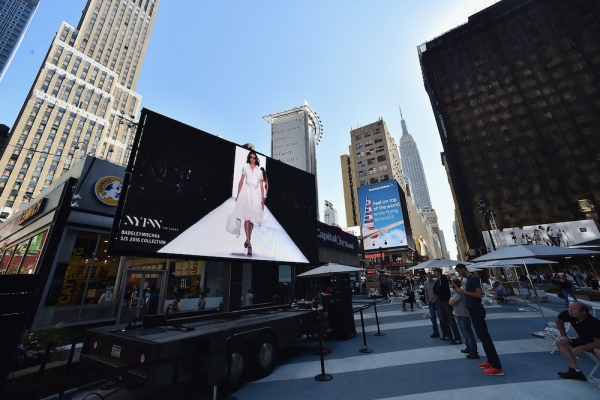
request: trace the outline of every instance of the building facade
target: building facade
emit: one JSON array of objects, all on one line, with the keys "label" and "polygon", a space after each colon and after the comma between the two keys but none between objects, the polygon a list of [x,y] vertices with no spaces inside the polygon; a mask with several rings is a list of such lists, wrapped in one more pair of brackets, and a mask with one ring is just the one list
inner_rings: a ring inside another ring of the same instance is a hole
[{"label": "building facade", "polygon": [[9,140],[0,160],[0,221],[17,211],[21,203],[36,196],[71,167],[75,159],[87,153],[125,166],[128,160],[141,98],[135,91],[160,0],[128,0],[116,1],[88,0],[77,28],[63,22],[55,36],[11,131]]},{"label": "building facade", "polygon": [[432,208],[432,206],[424,170],[417,146],[412,136],[408,131],[406,122],[401,114],[402,135],[399,142],[399,147],[401,160],[402,170],[405,176],[407,176],[411,187],[411,192],[416,204],[423,210],[427,210]]},{"label": "building facade", "polygon": [[484,246],[482,232],[491,229],[478,210],[479,200],[484,197],[499,229],[585,218],[578,206],[580,199],[594,204],[599,195],[600,171],[598,99],[600,68],[600,3],[590,0],[575,0],[571,2],[556,0],[503,0],[470,17],[468,22],[418,47],[425,88],[429,95],[444,150],[444,159],[457,209],[457,238],[463,241],[458,248],[465,254],[477,254]]},{"label": "building facade", "polygon": [[19,46],[31,20],[32,19],[39,4],[39,0],[0,0],[0,81],[1,81],[11,61]]},{"label": "building facade", "polygon": [[[395,180],[399,185],[406,203],[406,212],[410,228],[406,233],[411,236],[410,243],[421,257],[430,258],[441,256],[441,248],[438,238],[429,225],[420,207],[416,205],[410,188],[403,178],[400,156],[396,143],[383,119],[350,131],[351,143],[349,147],[349,154],[342,155],[340,159],[341,164],[347,226],[362,225],[361,215],[358,194],[358,189],[388,181]],[[390,250],[384,255],[378,256],[379,252],[364,248],[364,254],[367,259],[380,258],[382,264],[389,268],[402,268],[402,266],[411,266],[413,261],[418,261],[413,252],[406,251],[394,253]],[[404,273],[402,269],[395,272]]]},{"label": "building facade", "polygon": [[334,208],[332,203],[326,200],[325,199],[324,205],[325,203],[324,212],[324,223],[328,225],[337,226],[339,226],[338,211]]},{"label": "building facade", "polygon": [[341,163],[345,198],[346,220],[346,226],[360,225],[360,216],[357,193],[359,188],[391,180],[402,182],[402,171],[398,149],[392,136],[383,119],[350,131],[351,143],[349,147],[349,155],[341,155]]}]

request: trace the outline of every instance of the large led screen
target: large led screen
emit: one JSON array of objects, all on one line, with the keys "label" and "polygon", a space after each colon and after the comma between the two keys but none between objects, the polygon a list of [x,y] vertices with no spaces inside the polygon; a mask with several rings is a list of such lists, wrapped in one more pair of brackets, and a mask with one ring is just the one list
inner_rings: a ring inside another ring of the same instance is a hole
[{"label": "large led screen", "polygon": [[197,257],[256,260],[296,263],[315,263],[318,259],[316,229],[316,189],[313,175],[223,139],[148,110],[144,109],[124,184],[128,193],[121,197],[111,237],[111,252],[123,255]]},{"label": "large led screen", "polygon": [[369,186],[358,189],[358,197],[359,201],[362,225],[361,224],[365,250],[396,247],[408,245],[407,238],[407,232],[398,185],[396,181],[392,180]]}]

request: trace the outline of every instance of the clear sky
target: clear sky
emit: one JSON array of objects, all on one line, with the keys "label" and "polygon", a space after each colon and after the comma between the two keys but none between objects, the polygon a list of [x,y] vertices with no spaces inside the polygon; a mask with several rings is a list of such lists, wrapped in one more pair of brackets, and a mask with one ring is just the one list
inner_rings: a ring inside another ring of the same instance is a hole
[{"label": "clear sky", "polygon": [[[307,0],[294,2],[278,0],[161,0],[158,13],[136,91],[142,95],[142,106],[195,127],[240,144],[252,142],[259,152],[270,155],[270,127],[261,116],[304,104],[305,99],[320,116],[324,127],[324,136],[317,148],[319,207],[322,214],[324,200],[329,200],[338,211],[341,225],[346,225],[339,156],[349,153],[350,130],[383,118],[397,143],[401,135],[399,104],[410,133],[417,144],[424,167],[432,202],[452,258],[456,258],[456,247],[452,228],[454,205],[440,154],[442,147],[430,104],[424,88],[416,47],[466,22],[469,16],[493,4],[497,0],[371,0]],[[18,52],[0,84],[0,123],[12,126],[62,20],[76,27],[86,0],[42,0]]]}]

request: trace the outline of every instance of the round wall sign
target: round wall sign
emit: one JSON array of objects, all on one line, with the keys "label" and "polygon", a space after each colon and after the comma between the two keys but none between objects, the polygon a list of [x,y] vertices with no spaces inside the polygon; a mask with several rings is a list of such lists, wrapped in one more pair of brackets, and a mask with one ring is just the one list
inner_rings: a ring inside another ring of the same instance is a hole
[{"label": "round wall sign", "polygon": [[99,200],[105,204],[112,206],[117,206],[121,194],[123,183],[123,179],[113,176],[107,176],[109,177],[104,177],[98,180],[95,186],[95,193]]}]

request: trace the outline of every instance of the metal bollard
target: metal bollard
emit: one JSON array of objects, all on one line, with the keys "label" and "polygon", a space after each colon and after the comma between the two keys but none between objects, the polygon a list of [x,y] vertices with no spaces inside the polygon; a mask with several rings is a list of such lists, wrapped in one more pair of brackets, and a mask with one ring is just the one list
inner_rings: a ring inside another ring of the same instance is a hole
[{"label": "metal bollard", "polygon": [[322,315],[320,315],[316,318],[318,322],[318,328],[320,345],[318,350],[311,351],[311,355],[321,355],[326,356],[332,353],[332,351],[323,347],[322,342],[322,335],[323,337],[322,330]]},{"label": "metal bollard", "polygon": [[363,311],[361,307],[360,312],[361,322],[363,338],[364,347],[363,348],[359,350],[359,352],[364,353],[369,353],[373,352],[373,350],[368,348],[367,345],[365,330],[364,322]]},{"label": "metal bollard", "polygon": [[319,330],[319,344],[320,352],[321,374],[315,376],[315,380],[320,381],[328,381],[333,379],[332,375],[328,374],[325,373],[324,360],[323,338],[321,317],[317,317]]},{"label": "metal bollard", "polygon": [[373,303],[375,315],[377,327],[378,332],[373,335],[378,336],[384,336],[385,334],[386,333],[381,333],[378,319],[378,315],[376,305],[376,301],[373,302]]}]

